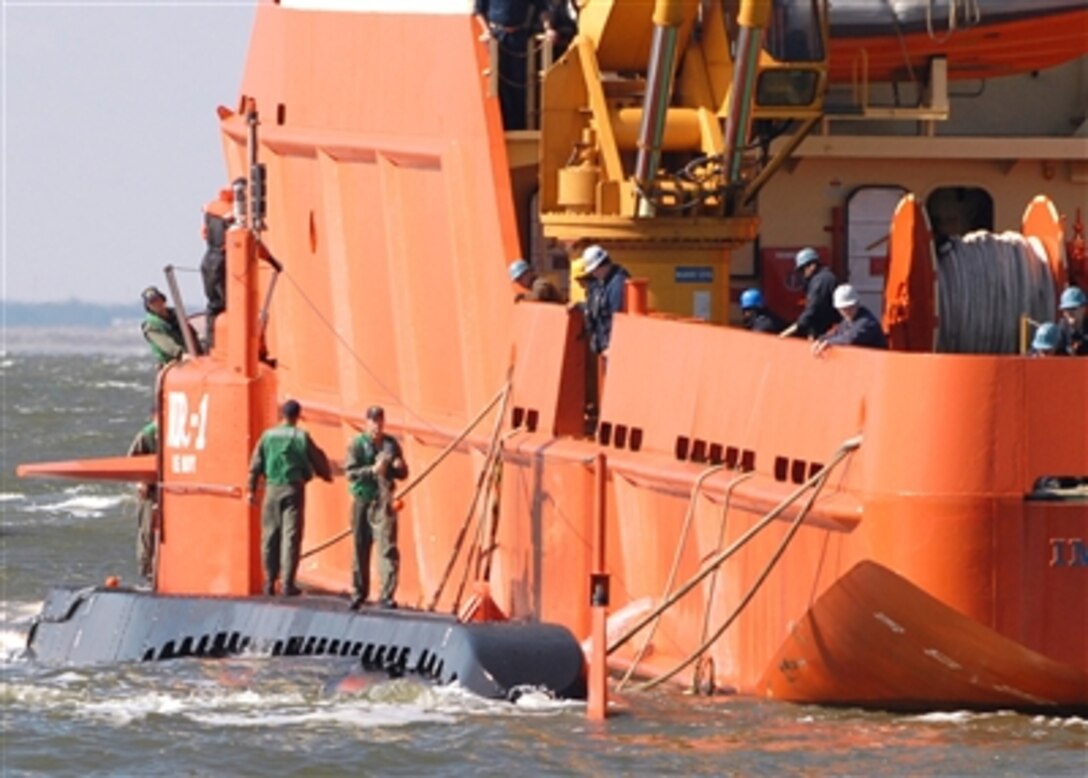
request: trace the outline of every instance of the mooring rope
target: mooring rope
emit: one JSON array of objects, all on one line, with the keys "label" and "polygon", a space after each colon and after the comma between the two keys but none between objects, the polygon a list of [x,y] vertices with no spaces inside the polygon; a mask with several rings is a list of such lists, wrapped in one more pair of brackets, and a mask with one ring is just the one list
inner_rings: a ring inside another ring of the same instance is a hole
[{"label": "mooring rope", "polygon": [[501,456],[500,438],[502,422],[510,392],[511,380],[509,376],[501,396],[500,409],[495,422],[485,460],[477,481],[475,492],[440,580],[427,606],[427,610],[431,611],[435,609],[452,572],[454,565],[463,545],[476,510],[478,502],[496,456]]},{"label": "mooring rope", "polygon": [[[676,545],[672,565],[662,595],[662,600],[667,599],[670,594],[678,572],[684,548],[696,510],[699,495],[704,481],[710,476],[724,469],[725,465],[714,465],[701,472],[696,479],[692,489],[679,538]],[[642,643],[627,671],[616,687],[618,691],[622,690],[636,670],[652,640],[660,623],[661,614],[659,614],[644,638]]]},{"label": "mooring rope", "polygon": [[700,582],[718,568],[752,539],[759,532],[783,513],[806,492],[813,487],[833,468],[861,445],[862,438],[860,435],[844,441],[829,462],[819,471],[810,477],[728,547],[709,559],[694,576],[682,585],[663,602],[640,618],[607,646],[606,654],[612,654],[624,645],[661,613],[670,608]]},{"label": "mooring rope", "polygon": [[[508,381],[502,388],[464,429],[446,445],[444,449],[416,476],[403,488],[395,495],[394,499],[399,500],[404,498],[436,468],[475,428],[483,419],[508,393],[510,385]],[[300,559],[306,558],[327,548],[352,534],[351,526],[343,531],[301,554]],[[502,417],[500,412],[500,422]]]},{"label": "mooring rope", "polygon": [[1044,249],[1038,241],[1010,231],[1001,234],[979,231],[963,236],[950,238],[939,250],[937,258],[939,325],[936,351],[945,353],[1012,354],[1019,352],[1019,324],[1023,316],[1042,321],[1052,320],[1056,307],[1054,284]]}]

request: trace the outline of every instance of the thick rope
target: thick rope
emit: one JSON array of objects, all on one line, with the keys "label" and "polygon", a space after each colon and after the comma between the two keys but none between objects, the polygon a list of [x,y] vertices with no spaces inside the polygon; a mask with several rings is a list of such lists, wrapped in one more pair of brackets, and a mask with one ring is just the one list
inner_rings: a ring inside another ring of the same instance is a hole
[{"label": "thick rope", "polygon": [[442,576],[426,609],[433,612],[452,572],[456,560],[459,555],[476,509],[477,504],[499,444],[499,439],[508,398],[510,394],[511,383],[509,378],[501,396],[500,410],[497,415],[485,461],[478,478],[474,495],[461,527]]},{"label": "thick rope", "polygon": [[820,471],[819,479],[798,515],[794,520],[773,554],[747,592],[724,622],[693,652],[685,659],[666,672],[635,688],[639,691],[646,691],[668,681],[695,661],[725,632],[746,608],[781,558],[789,544],[797,532],[824,486],[833,467],[838,464],[840,460]]},{"label": "thick rope", "polygon": [[[395,495],[395,499],[403,499],[437,467],[473,430],[494,407],[509,391],[509,382],[492,398],[487,405],[432,461],[399,492]],[[343,531],[301,554],[300,559],[306,558],[327,548],[352,534],[350,527]]]},{"label": "thick rope", "polygon": [[[722,505],[718,539],[715,548],[720,550],[724,542],[729,508],[734,489],[746,480],[754,476],[755,472],[746,472],[734,479],[726,486],[725,497]],[[720,571],[720,567],[712,574],[706,600],[706,606],[704,614],[704,621],[700,641],[705,641],[710,629],[710,619],[716,591],[716,587]]]},{"label": "thick rope", "polygon": [[666,600],[639,619],[620,636],[607,646],[606,654],[612,654],[624,645],[655,618],[659,614],[670,608],[693,588],[737,552],[765,527],[775,520],[807,491],[818,483],[822,476],[860,446],[862,439],[860,435],[844,442],[829,462],[819,471],[811,476],[767,514],[728,547],[708,560],[698,572]]},{"label": "thick rope", "polygon": [[458,586],[452,602],[451,612],[457,613],[466,588],[470,573],[478,569],[483,551],[482,535],[485,521],[491,500],[491,492],[494,474],[497,469],[502,458],[501,445],[485,465],[483,481],[479,484],[477,495],[473,502],[474,509],[479,502],[478,498],[486,494],[476,524],[476,541],[470,544]]},{"label": "thick rope", "polygon": [[[666,599],[670,594],[678,572],[683,551],[695,513],[698,498],[703,482],[710,476],[724,469],[725,465],[714,465],[700,473],[693,486],[679,538],[676,547],[672,564],[662,595],[661,599]],[[659,614],[651,626],[633,660],[623,677],[616,687],[617,691],[622,690],[636,670],[653,638],[660,623],[662,614]]]},{"label": "thick rope", "polygon": [[1040,321],[1050,321],[1056,308],[1054,285],[1044,248],[1037,241],[1025,239],[1020,233],[1007,232],[1000,235],[978,230],[962,238],[954,237],[941,247],[937,260],[939,325],[936,351],[945,353],[1012,354],[1019,352],[1019,324],[1023,316]]}]

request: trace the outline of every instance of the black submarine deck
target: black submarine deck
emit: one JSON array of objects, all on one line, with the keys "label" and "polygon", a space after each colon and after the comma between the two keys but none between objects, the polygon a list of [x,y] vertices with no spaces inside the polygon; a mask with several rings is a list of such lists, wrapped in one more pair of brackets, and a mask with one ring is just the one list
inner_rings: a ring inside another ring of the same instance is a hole
[{"label": "black submarine deck", "polygon": [[391,610],[365,607],[352,612],[343,598],[318,595],[294,597],[223,597],[164,595],[142,590],[98,587],[52,589],[28,634],[27,647],[31,659],[52,666],[84,666],[128,662],[151,662],[185,657],[268,656],[357,657],[363,670],[416,677],[439,684],[457,683],[480,696],[506,700],[525,688],[543,688],[560,698],[585,698],[584,656],[574,636],[563,626],[532,622],[462,623],[452,616],[409,609]]}]

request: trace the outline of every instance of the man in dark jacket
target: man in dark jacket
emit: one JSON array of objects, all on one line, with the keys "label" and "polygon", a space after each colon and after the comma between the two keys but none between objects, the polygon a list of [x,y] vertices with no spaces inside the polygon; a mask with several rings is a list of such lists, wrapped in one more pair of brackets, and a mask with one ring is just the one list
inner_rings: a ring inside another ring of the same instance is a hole
[{"label": "man in dark jacket", "polygon": [[225,284],[226,280],[226,264],[225,249],[227,232],[233,222],[231,189],[223,189],[218,198],[205,205],[203,211],[204,220],[203,233],[206,243],[206,250],[201,263],[201,274],[207,302],[206,313],[206,349],[210,350],[214,345],[214,327],[217,316],[225,310],[226,302]]},{"label": "man in dark jacket", "polygon": [[786,327],[785,322],[766,307],[760,290],[752,288],[744,291],[740,299],[743,326],[747,329],[756,332],[772,334],[778,334]]},{"label": "man in dark jacket", "polygon": [[351,521],[354,539],[353,596],[350,607],[356,610],[365,603],[369,592],[370,554],[373,541],[377,539],[381,589],[379,603],[383,608],[396,608],[394,596],[398,580],[399,556],[394,495],[395,481],[407,478],[408,471],[398,440],[384,433],[384,410],[380,405],[368,408],[366,430],[352,441],[348,448],[345,470],[353,500]]},{"label": "man in dark jacket", "polygon": [[856,290],[850,284],[843,284],[836,288],[833,295],[833,302],[843,319],[835,328],[833,332],[816,340],[811,347],[814,355],[821,355],[829,346],[842,345],[850,345],[882,349],[887,349],[887,342],[880,323],[868,309],[860,304]]},{"label": "man in dark jacket", "polygon": [[474,0],[474,13],[482,28],[480,39],[486,42],[493,39],[497,42],[499,56],[498,69],[500,103],[505,131],[526,129],[526,87],[528,50],[530,33],[539,13],[545,35],[554,40],[555,34],[548,9],[543,8],[543,0]]},{"label": "man in dark jacket", "polygon": [[626,284],[629,274],[624,268],[614,263],[607,252],[600,245],[591,245],[583,252],[584,271],[596,281],[589,287],[586,308],[586,319],[590,334],[590,348],[594,354],[604,355],[609,346],[614,313],[625,311],[626,297]]},{"label": "man in dark jacket", "polygon": [[800,275],[803,281],[805,292],[805,308],[796,323],[797,334],[803,337],[815,338],[822,335],[841,318],[833,305],[832,296],[837,284],[834,274],[819,262],[819,256],[815,249],[807,247],[798,252],[795,258],[795,273]]},{"label": "man in dark jacket", "polygon": [[1078,356],[1088,356],[1088,321],[1086,321],[1086,311],[1088,311],[1088,297],[1078,286],[1071,286],[1063,290],[1060,300],[1060,318],[1058,323],[1059,339],[1058,351],[1059,355]]}]

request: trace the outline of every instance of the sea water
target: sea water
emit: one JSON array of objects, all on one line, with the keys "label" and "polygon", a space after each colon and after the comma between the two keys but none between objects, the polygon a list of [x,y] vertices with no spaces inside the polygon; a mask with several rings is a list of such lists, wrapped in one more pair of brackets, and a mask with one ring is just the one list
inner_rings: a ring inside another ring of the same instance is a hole
[{"label": "sea water", "polygon": [[482,700],[456,687],[432,687],[407,679],[370,678],[358,691],[337,694],[334,681],[352,670],[350,660],[325,658],[236,658],[60,669],[37,666],[24,652],[27,630],[51,584],[99,584],[110,574],[135,583],[135,498],[131,486],[15,479],[18,462],[121,455],[149,414],[153,366],[137,333],[107,331],[6,333],[6,351],[0,355],[3,442],[0,481],[0,716],[0,770],[5,775],[494,775],[1088,775],[1088,720],[1001,712],[904,715],[800,706],[727,696],[691,697],[673,690],[622,696],[606,723],[587,722],[584,705],[529,693],[513,704]]}]

